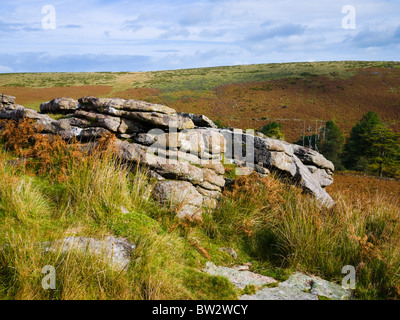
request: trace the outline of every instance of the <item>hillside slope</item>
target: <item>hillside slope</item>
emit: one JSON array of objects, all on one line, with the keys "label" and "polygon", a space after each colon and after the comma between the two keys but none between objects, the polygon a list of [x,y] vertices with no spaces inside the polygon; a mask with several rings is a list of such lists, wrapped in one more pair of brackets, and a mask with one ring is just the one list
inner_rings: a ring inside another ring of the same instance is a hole
[{"label": "hillside slope", "polygon": [[396,131],[400,131],[400,62],[349,62],[325,62],[270,64],[207,68],[137,73],[132,72],[104,73],[0,74],[0,92],[18,97],[17,103],[38,109],[40,102],[59,96],[68,96],[76,98],[86,95],[105,97],[117,96],[123,98],[130,98],[165,104],[179,111],[207,114],[213,121],[220,119],[223,125],[244,128],[259,128],[273,119],[282,123],[287,142],[297,141],[303,133],[313,132],[328,120],[335,119],[339,127],[347,134],[353,125],[368,111],[374,111]]}]

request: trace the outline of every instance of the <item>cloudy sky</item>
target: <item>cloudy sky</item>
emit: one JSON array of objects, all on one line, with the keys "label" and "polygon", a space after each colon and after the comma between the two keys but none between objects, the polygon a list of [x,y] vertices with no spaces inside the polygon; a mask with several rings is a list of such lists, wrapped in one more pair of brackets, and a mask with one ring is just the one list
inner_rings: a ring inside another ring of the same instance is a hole
[{"label": "cloudy sky", "polygon": [[[0,0],[0,72],[121,71],[143,71],[259,63],[308,61],[349,60],[400,60],[400,0],[394,0],[254,0],[145,0],[121,1],[98,0],[64,1]],[[356,11],[346,9],[349,5]]]}]

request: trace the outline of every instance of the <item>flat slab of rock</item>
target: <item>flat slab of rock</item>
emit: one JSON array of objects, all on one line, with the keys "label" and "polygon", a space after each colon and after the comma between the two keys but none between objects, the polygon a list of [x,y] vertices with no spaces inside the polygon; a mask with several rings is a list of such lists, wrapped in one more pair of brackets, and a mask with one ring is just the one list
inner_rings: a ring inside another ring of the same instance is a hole
[{"label": "flat slab of rock", "polygon": [[91,254],[102,256],[105,261],[111,263],[116,269],[125,269],[128,265],[130,261],[132,253],[136,247],[126,239],[121,238],[117,238],[110,236],[102,240],[86,237],[70,237],[50,243],[46,243],[42,244],[46,251],[55,251],[61,249],[63,253],[73,250],[77,250],[83,252],[88,252]]},{"label": "flat slab of rock", "polygon": [[321,297],[333,300],[347,300],[351,299],[351,291],[343,288],[337,284],[324,280],[318,277],[306,275],[302,273],[295,273],[286,281],[279,284],[278,287],[272,288],[266,288],[259,290],[256,294],[250,295],[244,295],[239,298],[241,300],[319,300]]},{"label": "flat slab of rock", "polygon": [[212,275],[217,276],[221,276],[225,277],[233,284],[238,288],[243,289],[248,285],[253,285],[259,287],[261,287],[268,284],[277,283],[275,279],[258,274],[246,270],[242,271],[240,267],[235,268],[221,267],[217,266],[211,262],[207,262],[206,267],[204,271]]},{"label": "flat slab of rock", "polygon": [[78,105],[78,101],[73,99],[74,98],[68,98],[63,97],[59,98],[56,98],[50,101],[42,103],[40,106],[40,112],[43,113],[72,113],[77,109]]},{"label": "flat slab of rock", "polygon": [[172,114],[176,113],[175,109],[163,105],[157,104],[152,104],[147,102],[134,100],[128,100],[116,98],[99,98],[91,96],[87,96],[79,99],[80,107],[93,110],[112,109],[131,111],[148,112],[153,112],[165,114]]}]

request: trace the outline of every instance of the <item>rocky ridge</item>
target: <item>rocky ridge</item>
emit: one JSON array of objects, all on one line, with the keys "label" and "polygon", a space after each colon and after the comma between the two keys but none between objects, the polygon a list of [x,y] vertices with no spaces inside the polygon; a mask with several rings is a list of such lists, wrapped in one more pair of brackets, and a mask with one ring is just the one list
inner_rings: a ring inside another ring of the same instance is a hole
[{"label": "rocky ridge", "polygon": [[[142,165],[149,169],[149,175],[157,180],[153,191],[154,197],[162,203],[176,205],[178,217],[195,219],[200,218],[204,208],[214,209],[225,185],[223,161],[236,164],[238,174],[248,174],[254,171],[261,176],[268,175],[269,171],[276,171],[288,177],[328,208],[335,204],[324,188],[333,182],[332,176],[334,169],[333,164],[315,151],[285,142],[268,138],[258,134],[244,132],[235,128],[218,129],[207,116],[184,113],[178,113],[173,109],[166,106],[139,101],[114,98],[98,98],[89,96],[81,98],[77,101],[71,98],[57,98],[40,105],[40,113],[17,104],[14,97],[0,94],[0,119],[20,120],[24,118],[34,119],[44,134],[59,135],[65,140],[75,138],[83,142],[93,141],[105,134],[111,133],[116,135],[118,153],[123,160]],[[64,118],[56,121],[45,113],[65,114]]]}]

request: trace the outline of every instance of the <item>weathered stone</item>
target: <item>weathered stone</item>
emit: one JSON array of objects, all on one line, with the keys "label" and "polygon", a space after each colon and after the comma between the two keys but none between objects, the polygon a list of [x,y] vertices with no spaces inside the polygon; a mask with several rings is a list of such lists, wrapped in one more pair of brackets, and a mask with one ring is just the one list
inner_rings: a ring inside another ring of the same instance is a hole
[{"label": "weathered stone", "polygon": [[236,269],[232,268],[222,267],[218,267],[211,262],[207,262],[206,267],[204,271],[212,275],[225,277],[233,284],[238,288],[243,289],[248,285],[253,285],[259,287],[269,284],[278,282],[275,279],[258,274],[248,271],[240,271]]},{"label": "weathered stone", "polygon": [[148,176],[151,178],[155,179],[159,181],[161,181],[165,180],[165,178],[161,176],[161,175],[154,171],[153,170],[149,170],[148,172]]},{"label": "weathered stone", "polygon": [[225,182],[224,178],[220,175],[219,175],[214,171],[210,169],[205,168],[201,170],[203,171],[203,177],[204,181],[206,181],[212,184],[220,187],[224,187],[225,183]]},{"label": "weathered stone", "polygon": [[5,119],[18,121],[24,119],[24,118],[29,119],[36,121],[35,125],[41,132],[46,133],[50,133],[55,134],[59,133],[60,129],[60,123],[46,115],[41,114],[32,109],[26,108],[25,107],[15,104],[13,105],[7,105],[0,109],[0,119]]},{"label": "weathered stone", "polygon": [[334,170],[334,166],[332,162],[328,160],[321,154],[311,149],[307,148],[301,146],[293,145],[294,152],[295,154],[304,164],[309,165],[313,165],[323,169],[329,169],[332,173]]},{"label": "weathered stone", "polygon": [[207,181],[203,181],[199,183],[196,183],[203,188],[211,191],[216,191],[221,192],[222,188],[218,186]]},{"label": "weathered stone", "polygon": [[98,256],[102,256],[104,261],[111,264],[117,269],[126,269],[130,262],[131,256],[136,247],[126,239],[122,238],[117,238],[110,236],[102,240],[85,237],[70,237],[50,243],[49,242],[41,244],[41,247],[48,251],[55,251],[60,250],[64,253],[67,253],[73,250],[77,250],[83,253],[89,252],[90,254],[94,254]]},{"label": "weathered stone", "polygon": [[[286,142],[252,135],[236,130],[219,129],[219,132],[223,134],[227,142],[227,154],[225,154],[225,159],[231,159],[238,167],[245,167],[248,160],[269,169],[285,173],[287,176],[291,177],[294,183],[300,183],[301,187],[307,192],[315,196],[321,202],[330,208],[334,203],[332,199],[322,187],[331,182],[328,172],[329,169],[331,173],[334,169],[332,163],[316,152],[299,146],[291,145]],[[295,151],[303,156],[304,162],[322,169],[322,167],[326,168],[327,176],[321,171],[314,176],[295,155]],[[254,148],[249,148],[250,155],[246,152],[249,145]],[[245,150],[246,156],[242,156],[243,150]],[[237,150],[240,151],[238,156]]]},{"label": "weathered stone", "polygon": [[26,118],[34,120],[54,120],[49,117],[50,116],[40,114],[34,110],[33,109],[25,108],[22,106],[17,104],[13,104],[11,105],[7,105],[0,109],[0,118],[3,119],[20,120],[24,118]]},{"label": "weathered stone", "polygon": [[206,168],[212,170],[216,173],[220,175],[224,175],[225,173],[225,169],[221,161],[215,161],[209,160],[211,161],[205,160],[201,160],[199,164],[201,166],[199,167]]},{"label": "weathered stone", "polygon": [[333,179],[331,175],[331,174],[328,173],[327,170],[318,168],[314,166],[308,166],[310,165],[306,166],[310,171],[311,172],[313,177],[321,186],[321,187],[325,187],[330,185],[333,183]]},{"label": "weathered stone", "polygon": [[263,163],[264,166],[269,167],[273,167],[277,169],[288,173],[292,175],[293,177],[296,173],[296,167],[294,163],[293,162],[293,157],[288,156],[287,154],[283,152],[271,151],[272,152],[268,152],[264,155],[266,156],[261,163]]},{"label": "weathered stone", "polygon": [[216,132],[209,132],[208,130],[200,129],[195,129],[191,130],[186,130],[179,132],[162,133],[155,130],[143,135],[142,141],[146,144],[152,144],[153,147],[163,149],[171,149],[178,150],[184,153],[189,153],[203,159],[207,159],[218,158],[224,151],[225,145],[225,141],[222,135]]},{"label": "weathered stone", "polygon": [[102,114],[92,112],[88,112],[83,110],[79,110],[74,113],[73,117],[76,118],[80,119],[84,119],[86,120],[85,124],[81,123],[80,126],[85,127],[101,127],[106,129],[115,133],[117,132],[120,126],[121,122],[120,118]]},{"label": "weathered stone", "polygon": [[67,98],[61,97],[63,98],[56,98],[50,101],[42,103],[40,106],[40,112],[43,113],[72,113],[77,109],[78,105],[78,101],[77,101],[72,98]]},{"label": "weathered stone", "polygon": [[204,115],[199,115],[190,113],[186,113],[180,112],[178,114],[184,117],[186,117],[192,120],[196,127],[202,127],[213,128],[217,128],[217,127],[214,122]]},{"label": "weathered stone", "polygon": [[98,139],[108,134],[110,134],[110,131],[100,127],[95,127],[91,128],[88,128],[84,129],[76,128],[70,132],[76,137],[76,138],[82,141],[88,141]]},{"label": "weathered stone", "polygon": [[192,120],[181,116],[175,113],[175,110],[162,105],[152,104],[145,102],[133,100],[113,99],[89,97],[84,97],[79,99],[79,108],[89,111],[94,111],[120,117],[138,121],[154,127],[165,128],[177,128],[178,130],[191,129],[195,128]]},{"label": "weathered stone", "polygon": [[90,96],[86,96],[88,97],[83,97],[78,100],[82,108],[87,108],[101,112],[102,109],[112,109],[132,111],[147,112],[154,112],[166,114],[173,114],[177,112],[175,110],[166,106],[157,104],[152,104],[147,102],[134,100],[127,100],[115,98],[98,98]]},{"label": "weathered stone", "polygon": [[186,181],[176,181],[170,180],[168,181],[161,181],[157,182],[153,190],[153,193],[155,197],[160,203],[168,205],[172,205],[177,208],[177,216],[180,218],[187,218],[196,219],[201,217],[201,208],[203,204],[203,199],[202,195],[198,192],[192,184]]},{"label": "weathered stone", "polygon": [[118,132],[122,134],[137,134],[144,133],[148,132],[151,129],[137,121],[123,118],[121,118],[120,127],[118,128]]},{"label": "weathered stone", "polygon": [[320,202],[324,205],[331,208],[334,204],[333,200],[325,190],[321,187],[320,183],[315,180],[312,174],[306,166],[295,156],[293,156],[293,160],[296,167],[296,173],[294,176],[295,179],[298,180],[302,188],[307,192],[313,195]]},{"label": "weathered stone", "polygon": [[149,153],[147,147],[137,144],[124,141],[117,141],[117,148],[122,159],[139,163],[149,167],[164,177],[168,179],[186,180],[196,184],[203,183],[203,173],[201,169],[189,163],[172,159],[168,159]]},{"label": "weathered stone", "polygon": [[15,104],[15,98],[14,96],[6,95],[0,93],[0,104],[7,105],[11,105]]},{"label": "weathered stone", "polygon": [[121,111],[120,114],[121,116],[139,121],[155,127],[164,128],[164,129],[175,128],[179,130],[190,129],[194,129],[194,124],[190,119],[186,118],[176,115],[172,115],[164,114],[153,112],[152,113],[148,112],[127,112]]},{"label": "weathered stone", "polygon": [[332,300],[347,300],[351,299],[351,291],[343,288],[337,284],[330,282],[314,276],[310,276],[300,273],[295,273],[286,281],[279,284],[278,287],[272,288],[266,288],[262,289],[253,295],[244,295],[239,298],[241,300],[319,300],[319,297]]},{"label": "weathered stone", "polygon": [[254,167],[254,169],[258,174],[260,177],[261,178],[268,177],[266,176],[270,175],[270,171],[262,166],[256,164]]}]

